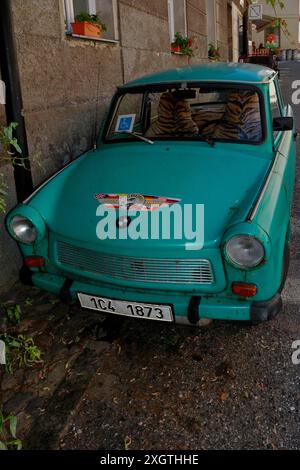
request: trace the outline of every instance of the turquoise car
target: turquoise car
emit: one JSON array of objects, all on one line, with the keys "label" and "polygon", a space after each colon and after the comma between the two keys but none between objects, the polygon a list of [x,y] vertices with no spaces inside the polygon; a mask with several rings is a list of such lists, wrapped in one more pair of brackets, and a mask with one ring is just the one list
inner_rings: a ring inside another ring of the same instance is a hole
[{"label": "turquoise car", "polygon": [[117,89],[95,147],[63,168],[8,214],[6,224],[8,232],[18,242],[24,262],[20,275],[22,281],[58,295],[65,302],[78,300],[83,308],[114,315],[188,325],[201,325],[211,319],[261,322],[274,318],[282,309],[281,293],[287,278],[291,232],[290,218],[294,188],[296,144],[292,108],[284,103],[277,74],[271,69],[251,64],[211,64],[190,66],[162,72],[135,80]]}]

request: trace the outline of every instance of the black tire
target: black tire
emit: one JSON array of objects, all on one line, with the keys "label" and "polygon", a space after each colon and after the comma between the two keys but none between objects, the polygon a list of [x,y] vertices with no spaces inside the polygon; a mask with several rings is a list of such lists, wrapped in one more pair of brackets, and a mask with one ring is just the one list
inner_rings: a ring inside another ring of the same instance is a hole
[{"label": "black tire", "polygon": [[280,295],[284,289],[288,275],[290,263],[290,244],[288,240],[286,240],[285,245],[283,261],[283,265],[282,276],[281,284],[279,290]]},{"label": "black tire", "polygon": [[[285,245],[283,259],[283,261],[282,278],[280,287],[278,293],[279,294],[281,295],[284,289],[288,275],[290,263],[290,244],[288,240],[286,240]],[[281,313],[282,309],[281,307],[281,310],[269,315],[268,321],[272,321],[274,319]]]},{"label": "black tire", "polygon": [[283,263],[281,281],[280,287],[276,298],[279,300],[279,308],[278,306],[274,309],[269,312],[268,316],[266,316],[264,320],[251,320],[250,322],[251,326],[257,326],[262,323],[266,321],[271,321],[274,319],[281,313],[283,305],[282,303],[281,294],[284,289],[288,274],[289,270],[290,260],[290,245],[288,240],[286,240],[285,245],[283,259]]}]

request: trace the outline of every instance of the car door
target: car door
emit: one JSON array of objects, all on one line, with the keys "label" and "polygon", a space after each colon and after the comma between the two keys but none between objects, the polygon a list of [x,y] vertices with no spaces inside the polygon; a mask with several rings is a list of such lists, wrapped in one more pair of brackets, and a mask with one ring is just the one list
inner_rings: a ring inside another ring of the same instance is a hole
[{"label": "car door", "polygon": [[[292,206],[295,181],[295,167],[296,153],[295,130],[289,131],[273,132],[274,149],[276,153],[276,157],[282,157],[286,159],[286,164],[282,166],[283,170],[283,182],[285,186],[287,197],[287,203],[289,211],[290,212]],[[272,82],[270,84],[270,99],[272,118],[281,117],[288,117],[293,116],[293,111],[290,105],[285,105],[282,94],[279,80],[277,78]]]}]

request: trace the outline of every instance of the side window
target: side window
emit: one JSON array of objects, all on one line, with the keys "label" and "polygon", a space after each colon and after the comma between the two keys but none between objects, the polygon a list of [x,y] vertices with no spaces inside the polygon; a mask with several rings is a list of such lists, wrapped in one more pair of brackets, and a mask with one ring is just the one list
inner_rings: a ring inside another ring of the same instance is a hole
[{"label": "side window", "polygon": [[[270,96],[270,103],[271,107],[272,119],[283,116],[282,115],[282,114],[280,106],[280,102],[276,87],[274,81],[272,81],[270,85],[270,92],[269,90]],[[274,138],[278,137],[279,132],[274,132]]]},{"label": "side window", "polygon": [[282,116],[281,110],[280,107],[280,103],[275,84],[273,80],[270,85],[270,98],[272,117],[274,118]]}]

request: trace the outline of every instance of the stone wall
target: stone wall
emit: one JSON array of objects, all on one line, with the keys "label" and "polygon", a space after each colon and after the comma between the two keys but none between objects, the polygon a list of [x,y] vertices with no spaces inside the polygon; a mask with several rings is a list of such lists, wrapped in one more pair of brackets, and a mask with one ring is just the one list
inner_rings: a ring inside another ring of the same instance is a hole
[{"label": "stone wall", "polygon": [[[96,101],[99,100],[97,128],[98,128],[111,96],[117,85],[141,75],[166,68],[182,66],[188,63],[187,57],[170,54],[167,0],[119,0],[119,16],[120,44],[109,44],[93,41],[65,37],[64,31],[63,0],[12,0],[14,24],[22,86],[24,108],[30,153],[40,155],[43,166],[33,165],[33,178],[35,184],[59,167],[66,161],[81,153],[92,145],[95,132]],[[206,0],[187,0],[187,13],[188,33],[195,37],[196,46],[194,62],[207,61]],[[225,44],[223,33],[219,40]],[[97,98],[98,80],[99,82],[99,95]]]},{"label": "stone wall", "polygon": [[[4,227],[4,222],[5,214],[0,213],[0,291],[2,286],[6,286],[12,283],[16,279],[20,262],[20,255],[13,240],[8,235]],[[0,179],[4,181],[8,189],[7,190],[6,204],[8,210],[16,205],[16,196],[13,172],[12,166],[8,163],[2,162],[0,160]],[[0,127],[5,126],[6,125],[5,106],[0,103]]]}]

